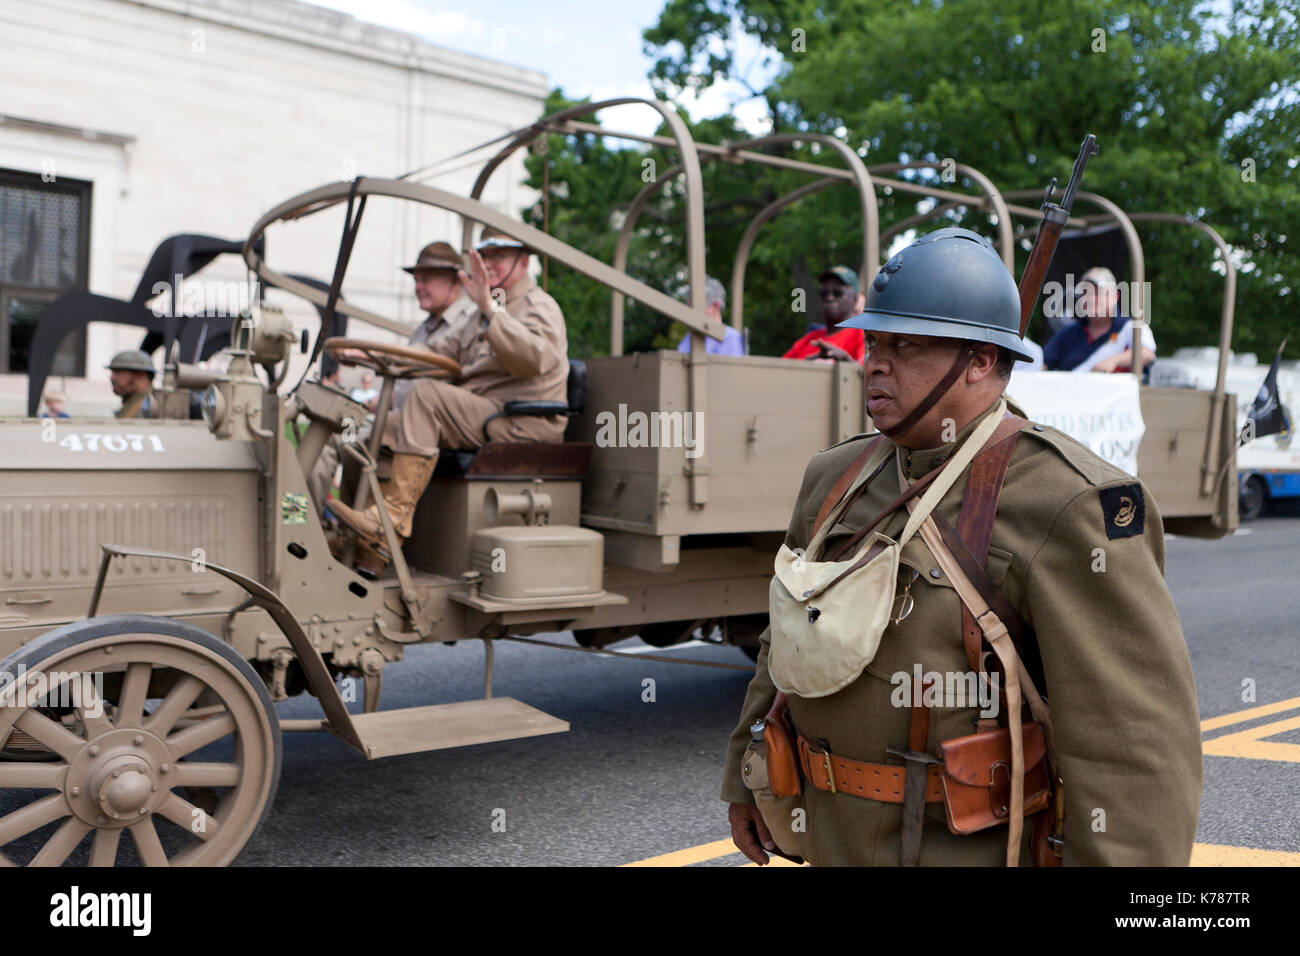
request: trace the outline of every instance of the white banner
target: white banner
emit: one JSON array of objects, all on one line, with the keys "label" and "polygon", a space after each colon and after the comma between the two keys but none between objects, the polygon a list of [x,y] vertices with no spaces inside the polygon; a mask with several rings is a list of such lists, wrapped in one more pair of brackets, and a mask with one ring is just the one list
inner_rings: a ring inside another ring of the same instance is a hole
[{"label": "white banner", "polygon": [[1100,457],[1126,472],[1136,476],[1138,447],[1144,430],[1139,401],[1139,382],[1133,374],[1101,374],[1076,375],[1070,372],[1032,371],[1018,369],[1013,373],[1007,392],[1008,398],[1021,406],[1033,421],[1058,429],[1085,445]]}]

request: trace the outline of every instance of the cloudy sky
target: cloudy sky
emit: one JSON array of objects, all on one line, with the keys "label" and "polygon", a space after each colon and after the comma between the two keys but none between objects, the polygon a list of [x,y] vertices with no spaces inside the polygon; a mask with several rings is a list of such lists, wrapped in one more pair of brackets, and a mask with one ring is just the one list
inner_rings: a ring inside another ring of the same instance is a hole
[{"label": "cloudy sky", "polygon": [[[553,4],[508,0],[310,0],[317,5],[340,10],[368,22],[417,34],[438,45],[546,72],[552,86],[561,86],[570,97],[614,98],[620,96],[653,96],[646,75],[653,61],[642,52],[641,31],[655,22],[665,0],[566,0]],[[749,95],[737,85],[733,88],[711,88],[703,96],[686,98],[682,103],[695,119],[731,112],[736,101]],[[643,108],[602,113],[601,120],[608,127],[650,133],[658,123],[651,111]],[[740,63],[752,66],[751,83],[760,90],[767,81],[757,44],[741,38]],[[734,108],[743,125],[755,132],[765,131],[762,102],[753,99]]]}]

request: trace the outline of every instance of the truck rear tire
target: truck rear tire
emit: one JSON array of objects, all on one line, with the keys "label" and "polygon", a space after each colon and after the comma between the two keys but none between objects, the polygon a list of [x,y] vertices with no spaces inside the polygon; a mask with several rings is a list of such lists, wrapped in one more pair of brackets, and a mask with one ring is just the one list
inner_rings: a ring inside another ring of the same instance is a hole
[{"label": "truck rear tire", "polygon": [[1243,484],[1239,499],[1239,519],[1243,522],[1252,521],[1260,517],[1266,507],[1268,499],[1267,486],[1261,477],[1253,475]]}]

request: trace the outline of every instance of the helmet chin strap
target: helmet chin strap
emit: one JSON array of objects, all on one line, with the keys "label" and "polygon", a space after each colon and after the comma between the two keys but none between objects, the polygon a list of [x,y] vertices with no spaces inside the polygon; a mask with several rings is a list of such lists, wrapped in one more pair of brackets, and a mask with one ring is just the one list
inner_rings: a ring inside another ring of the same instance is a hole
[{"label": "helmet chin strap", "polygon": [[959,353],[950,369],[913,410],[898,423],[890,428],[879,428],[882,433],[892,439],[904,434],[917,424],[947,392],[967,368],[974,357],[974,348],[966,347]]}]

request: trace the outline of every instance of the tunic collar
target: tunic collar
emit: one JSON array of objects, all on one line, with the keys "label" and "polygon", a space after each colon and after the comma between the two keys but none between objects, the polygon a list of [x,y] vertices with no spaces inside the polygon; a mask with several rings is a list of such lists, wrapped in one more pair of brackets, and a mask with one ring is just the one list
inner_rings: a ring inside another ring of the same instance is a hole
[{"label": "tunic collar", "polygon": [[506,301],[507,306],[511,305],[518,301],[528,294],[532,289],[536,288],[536,283],[532,276],[527,274],[516,282],[514,286],[507,290]]},{"label": "tunic collar", "polygon": [[996,398],[989,408],[973,419],[957,433],[955,440],[931,449],[921,449],[915,450],[898,447],[902,457],[902,465],[907,478],[913,480],[920,478],[947,460],[955,450],[975,429],[982,421],[996,409],[997,403]]}]

